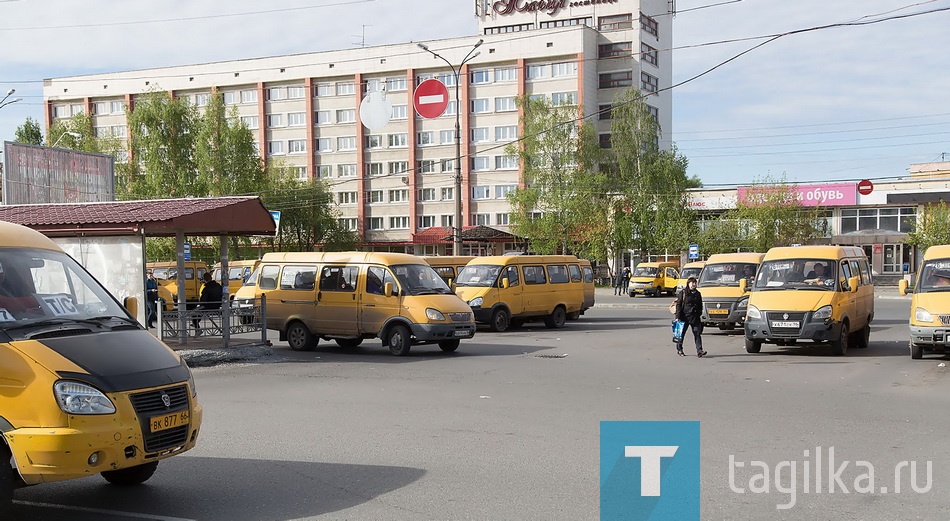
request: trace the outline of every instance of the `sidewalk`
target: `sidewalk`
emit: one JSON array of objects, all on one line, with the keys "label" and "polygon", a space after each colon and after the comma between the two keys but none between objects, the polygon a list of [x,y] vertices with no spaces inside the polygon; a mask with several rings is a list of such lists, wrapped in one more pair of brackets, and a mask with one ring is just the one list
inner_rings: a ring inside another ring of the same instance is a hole
[{"label": "sidewalk", "polygon": [[[260,332],[231,334],[231,345],[225,349],[223,339],[219,336],[188,337],[187,344],[179,344],[177,338],[171,338],[166,341],[166,345],[175,351],[192,367],[210,366],[222,363],[255,360],[272,355],[272,344],[269,338],[266,345],[262,344]],[[153,328],[148,330],[152,334],[157,337],[157,330]]]}]

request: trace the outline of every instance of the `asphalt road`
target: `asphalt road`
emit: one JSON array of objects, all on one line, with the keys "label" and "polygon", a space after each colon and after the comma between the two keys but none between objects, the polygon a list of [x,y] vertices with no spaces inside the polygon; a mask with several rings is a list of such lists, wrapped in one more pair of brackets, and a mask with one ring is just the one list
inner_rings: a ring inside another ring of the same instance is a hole
[{"label": "asphalt road", "polygon": [[[406,519],[582,520],[599,518],[599,428],[601,420],[697,420],[701,422],[701,519],[950,519],[950,459],[942,435],[949,432],[950,379],[939,355],[911,361],[907,347],[908,299],[878,299],[869,348],[834,358],[824,346],[781,348],[767,345],[756,356],[744,352],[741,334],[706,330],[707,358],[677,357],[671,343],[667,300],[598,295],[599,306],[562,330],[547,330],[541,323],[503,334],[482,331],[452,355],[430,346],[416,346],[406,358],[392,357],[376,340],[351,351],[322,343],[316,352],[298,353],[277,342],[271,358],[252,363],[223,365],[194,371],[205,417],[197,449],[163,462],[147,485],[123,490],[108,485],[99,476],[16,491],[15,520],[177,520]],[[791,493],[751,493],[749,468],[734,471],[734,487],[730,488],[730,460],[803,463],[818,448],[835,448],[837,461],[853,462],[844,475],[849,493],[804,493],[800,482],[791,509],[776,509],[791,502]],[[903,468],[901,494],[893,493],[893,471],[899,461],[917,462],[918,489],[924,490],[926,461],[932,461],[932,486],[921,494],[910,489],[909,468]],[[875,465],[875,493],[856,493],[853,489],[858,459]]]}]

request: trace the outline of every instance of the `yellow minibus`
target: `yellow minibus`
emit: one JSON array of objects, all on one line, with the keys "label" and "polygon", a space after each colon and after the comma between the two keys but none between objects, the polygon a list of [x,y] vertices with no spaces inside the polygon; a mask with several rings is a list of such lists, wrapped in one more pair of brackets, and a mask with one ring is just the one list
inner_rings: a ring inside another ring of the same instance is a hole
[{"label": "yellow minibus", "polygon": [[901,295],[912,293],[909,324],[910,332],[910,349],[911,359],[921,359],[925,351],[946,352],[950,344],[950,245],[930,246],[926,251],[913,289],[908,288],[908,281],[900,280],[899,287]]},{"label": "yellow minibus", "polygon": [[[701,318],[705,326],[714,326],[722,330],[733,330],[737,325],[741,327],[745,319],[749,293],[756,273],[764,257],[763,253],[729,253],[727,254],[715,254],[709,257],[698,278],[697,287],[703,298],[703,308]],[[740,280],[745,280],[746,285],[740,289]]]}]

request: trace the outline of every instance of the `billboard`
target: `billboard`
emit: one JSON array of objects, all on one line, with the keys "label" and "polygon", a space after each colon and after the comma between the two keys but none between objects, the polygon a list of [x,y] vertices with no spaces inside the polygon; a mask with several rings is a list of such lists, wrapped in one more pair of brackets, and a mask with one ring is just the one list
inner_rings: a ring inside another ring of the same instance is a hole
[{"label": "billboard", "polygon": [[21,144],[4,141],[4,164],[2,181],[3,205],[24,204],[96,202],[114,201],[114,158],[110,155],[88,153],[65,149]]}]

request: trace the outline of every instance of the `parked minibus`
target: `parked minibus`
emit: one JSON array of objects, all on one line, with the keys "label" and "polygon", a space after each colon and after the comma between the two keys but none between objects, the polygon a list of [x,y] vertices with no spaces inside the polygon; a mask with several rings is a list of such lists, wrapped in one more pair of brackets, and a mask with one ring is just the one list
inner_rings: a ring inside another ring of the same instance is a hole
[{"label": "parked minibus", "polygon": [[910,331],[910,354],[912,359],[921,359],[924,353],[929,351],[946,352],[950,346],[950,245],[930,246],[926,251],[914,287],[910,289],[906,280],[899,281],[899,288],[901,295],[913,294],[911,301],[909,325]]},{"label": "parked minibus", "polygon": [[643,262],[636,265],[633,270],[628,285],[627,292],[630,297],[640,294],[652,296],[659,296],[662,292],[672,296],[676,289],[679,276],[677,269],[678,263],[674,262]]},{"label": "parked minibus", "polygon": [[[765,254],[760,253],[729,253],[727,254],[715,254],[709,257],[698,278],[697,287],[703,298],[703,308],[701,316],[704,325],[717,327],[721,330],[734,330],[738,324],[741,327],[745,319],[749,294],[755,275]],[[746,280],[746,285],[740,289],[740,280]]]},{"label": "parked minibus", "polygon": [[321,339],[333,339],[340,347],[355,348],[368,338],[380,338],[393,355],[407,355],[412,345],[437,343],[443,351],[453,352],[460,346],[460,340],[474,337],[475,325],[471,308],[457,296],[421,257],[399,253],[363,252],[279,252],[265,254],[258,267],[235,295],[235,303],[240,306],[244,301],[266,295],[266,323],[268,328],[279,330],[280,340],[286,340],[293,350],[313,350]]},{"label": "parked minibus", "polygon": [[[579,261],[582,273],[582,281],[584,296],[584,300],[580,314],[583,315],[585,311],[595,306],[595,286],[593,269],[590,261],[585,259],[579,259]],[[567,318],[571,318],[570,314]]]},{"label": "parked minibus", "polygon": [[[766,254],[755,280],[748,304],[745,325],[745,346],[748,353],[758,353],[763,343],[790,346],[804,340],[829,344],[833,355],[844,355],[850,346],[865,348],[869,343],[870,325],[874,315],[874,290],[872,276],[863,248],[847,246],[801,246],[772,248]],[[744,278],[739,285],[744,288],[746,284]]]},{"label": "parked minibus", "polygon": [[512,255],[477,257],[470,261],[460,273],[455,284],[457,294],[470,305],[474,313],[476,322],[488,324],[493,331],[504,331],[511,327],[518,327],[528,320],[543,320],[548,328],[563,327],[568,316],[579,317],[584,304],[584,288],[581,265],[577,257],[569,255]]},{"label": "parked minibus", "polygon": [[453,284],[462,268],[475,257],[473,256],[426,256],[422,257],[442,278],[450,286]]},{"label": "parked minibus", "polygon": [[704,261],[694,261],[686,264],[679,270],[676,291],[677,296],[685,287],[689,278],[692,277],[698,280],[702,269],[706,262]]},{"label": "parked minibus", "polygon": [[[254,259],[252,260],[239,260],[229,261],[228,266],[228,289],[230,294],[230,298],[233,299],[236,292],[242,287],[244,282],[259,264],[260,260]],[[213,268],[212,275],[215,281],[223,285],[221,263],[216,263]],[[199,290],[199,298],[200,296],[200,288]]]},{"label": "parked minibus", "polygon": [[[204,274],[208,271],[208,267],[203,261],[184,261],[185,275],[185,300],[192,305],[196,305],[200,298],[200,291]],[[152,270],[157,283],[169,291],[172,302],[177,302],[178,284],[177,261],[169,262],[152,262],[146,264],[146,269]]]},{"label": "parked minibus", "polygon": [[0,427],[0,519],[9,519],[15,488],[100,474],[114,485],[137,485],[151,478],[160,461],[195,447],[203,415],[191,372],[180,356],[136,322],[137,299],[129,298],[121,305],[94,277],[46,236],[22,226],[0,221]]}]

